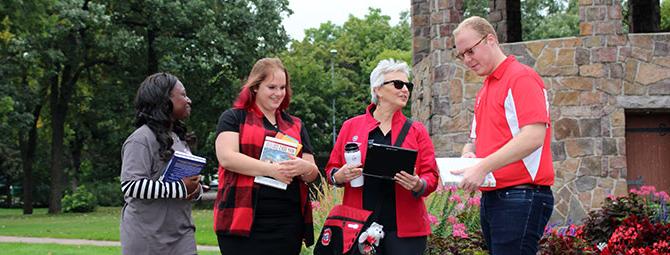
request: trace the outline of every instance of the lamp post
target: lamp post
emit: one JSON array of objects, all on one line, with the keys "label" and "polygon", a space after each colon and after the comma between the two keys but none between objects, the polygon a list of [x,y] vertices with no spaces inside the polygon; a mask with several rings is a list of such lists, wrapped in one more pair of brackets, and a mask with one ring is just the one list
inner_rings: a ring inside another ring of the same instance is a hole
[{"label": "lamp post", "polygon": [[[335,115],[336,114],[335,105],[335,97],[333,96],[331,101],[332,105],[332,136],[333,146],[335,145],[336,139]],[[333,89],[335,84],[334,71],[334,63],[337,52],[337,50],[336,49],[332,49],[330,50],[331,58],[330,64],[331,78],[331,86]]]}]

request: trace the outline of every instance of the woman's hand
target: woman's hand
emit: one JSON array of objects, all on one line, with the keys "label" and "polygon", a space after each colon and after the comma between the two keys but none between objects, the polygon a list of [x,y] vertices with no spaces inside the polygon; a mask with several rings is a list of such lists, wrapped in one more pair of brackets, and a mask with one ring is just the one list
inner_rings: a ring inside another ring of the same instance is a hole
[{"label": "woman's hand", "polygon": [[279,166],[279,171],[283,173],[284,175],[292,177],[306,175],[311,174],[313,170],[314,172],[315,166],[313,163],[298,157],[291,156],[291,160],[284,161],[279,163],[280,167]]},{"label": "woman's hand", "polygon": [[277,163],[273,163],[274,170],[271,173],[270,177],[271,177],[277,180],[286,184],[290,184],[293,179],[293,176],[288,175],[281,164]]},{"label": "woman's hand", "polygon": [[362,168],[360,168],[360,164],[356,165],[352,165],[346,164],[341,168],[334,174],[334,178],[337,184],[341,184],[349,182],[354,179],[362,175]]},{"label": "woman's hand", "polygon": [[200,189],[200,185],[199,180],[200,182],[200,177],[198,174],[197,176],[193,176],[187,177],[182,178],[182,181],[185,185],[187,190],[187,194],[188,194],[186,199],[189,200],[196,196]]},{"label": "woman's hand", "polygon": [[394,180],[404,188],[411,191],[415,192],[419,192],[421,189],[423,185],[419,176],[415,175],[411,175],[404,171],[400,171],[402,172],[396,174],[394,178]]}]

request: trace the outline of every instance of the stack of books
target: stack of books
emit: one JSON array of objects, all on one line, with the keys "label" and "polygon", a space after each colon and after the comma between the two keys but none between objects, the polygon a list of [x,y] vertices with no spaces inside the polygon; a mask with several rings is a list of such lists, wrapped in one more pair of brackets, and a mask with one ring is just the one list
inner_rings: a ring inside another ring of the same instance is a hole
[{"label": "stack of books", "polygon": [[[277,163],[288,160],[298,155],[302,146],[296,139],[278,132],[277,137],[266,136],[261,153],[259,160],[272,163]],[[286,184],[268,176],[256,176],[253,182],[276,188],[286,190],[288,184]]]}]

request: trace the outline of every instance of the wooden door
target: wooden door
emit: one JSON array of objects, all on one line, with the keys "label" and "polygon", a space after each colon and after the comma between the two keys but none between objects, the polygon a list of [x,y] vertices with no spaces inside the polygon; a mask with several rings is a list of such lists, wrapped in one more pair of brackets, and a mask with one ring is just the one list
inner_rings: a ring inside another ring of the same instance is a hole
[{"label": "wooden door", "polygon": [[657,191],[670,191],[670,113],[664,112],[626,112],[626,132],[627,174],[628,188],[638,188],[645,185],[650,185],[655,186]]}]

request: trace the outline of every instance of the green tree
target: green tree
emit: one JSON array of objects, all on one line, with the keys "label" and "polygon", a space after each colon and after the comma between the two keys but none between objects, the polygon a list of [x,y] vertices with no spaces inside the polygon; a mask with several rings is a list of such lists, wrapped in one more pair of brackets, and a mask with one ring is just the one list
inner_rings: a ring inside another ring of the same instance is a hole
[{"label": "green tree", "polygon": [[[0,110],[11,112],[9,123],[15,114],[25,125],[5,125],[0,127],[7,135],[0,142],[14,141],[6,147],[16,151],[33,141],[33,156],[40,168],[50,168],[50,173],[38,175],[37,180],[46,175],[51,183],[50,213],[60,212],[60,200],[68,180],[75,187],[80,182],[113,180],[119,174],[120,164],[118,156],[122,140],[132,131],[133,110],[132,103],[137,86],[147,74],[158,71],[167,71],[178,75],[186,86],[194,103],[194,113],[188,124],[200,137],[212,137],[217,116],[228,107],[238,90],[240,82],[256,59],[284,50],[288,38],[280,22],[283,15],[289,14],[288,1],[255,0],[243,1],[164,1],[160,0],[140,1],[103,0],[99,1],[72,0],[62,1],[43,0],[29,1],[9,1],[0,2],[0,15],[3,21],[0,30],[0,39],[4,46],[0,50],[0,78],[2,95],[9,95],[10,100],[4,100]],[[200,138],[201,153],[207,155],[214,164],[213,142]],[[25,177],[31,172],[25,170],[33,161],[23,157],[21,161]],[[44,145],[51,146],[50,150],[39,149]]]},{"label": "green tree", "polygon": [[563,0],[559,1],[547,0],[522,0],[522,36],[524,41],[572,36],[579,35],[579,9],[577,0]]},{"label": "green tree", "polygon": [[[294,92],[294,99],[290,111],[298,116],[306,123],[315,151],[321,160],[327,159],[332,146],[332,117],[335,116],[335,125],[337,129],[345,119],[362,113],[370,101],[369,80],[370,71],[374,68],[379,60],[388,57],[398,58],[411,63],[411,36],[407,12],[402,12],[399,24],[390,26],[390,16],[382,15],[380,10],[371,8],[363,18],[351,16],[342,26],[335,25],[329,22],[321,24],[318,28],[305,29],[305,37],[301,41],[293,40],[288,50],[280,55],[290,73]],[[331,61],[334,68],[334,78],[331,78]],[[333,100],[335,104],[335,111],[331,108]],[[336,54],[331,54],[331,49],[337,50]]]}]

